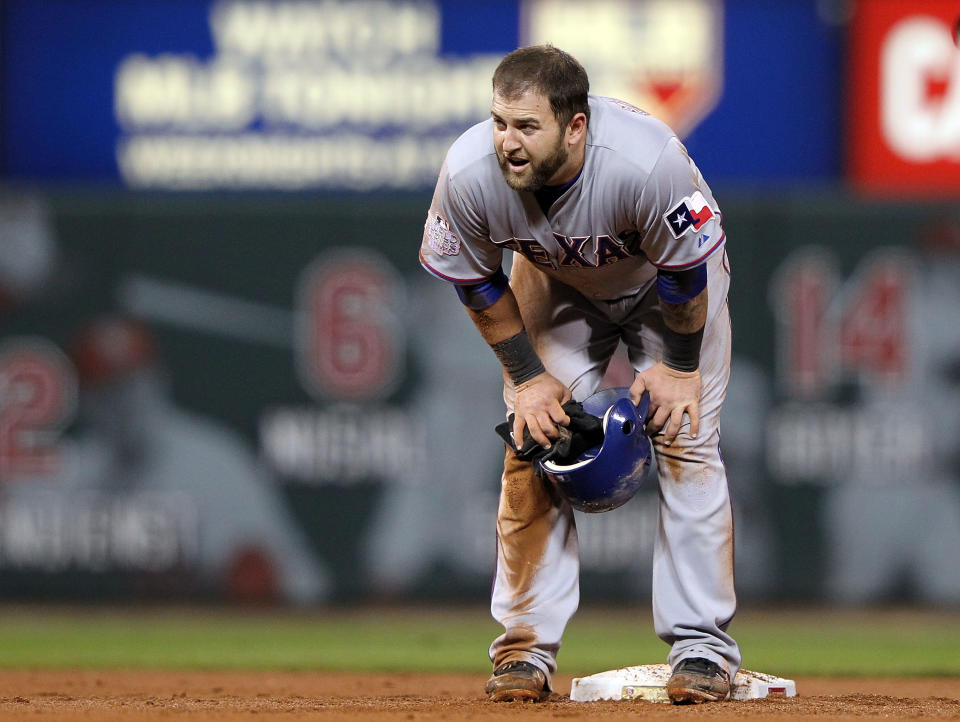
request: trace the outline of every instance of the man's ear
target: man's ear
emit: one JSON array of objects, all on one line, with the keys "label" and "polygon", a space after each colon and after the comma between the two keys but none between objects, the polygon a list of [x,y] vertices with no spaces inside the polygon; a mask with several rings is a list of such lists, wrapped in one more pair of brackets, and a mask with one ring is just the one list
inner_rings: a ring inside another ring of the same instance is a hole
[{"label": "man's ear", "polygon": [[568,141],[572,144],[576,144],[584,133],[585,134],[587,127],[587,119],[585,113],[578,113],[573,116],[568,125],[567,130]]}]

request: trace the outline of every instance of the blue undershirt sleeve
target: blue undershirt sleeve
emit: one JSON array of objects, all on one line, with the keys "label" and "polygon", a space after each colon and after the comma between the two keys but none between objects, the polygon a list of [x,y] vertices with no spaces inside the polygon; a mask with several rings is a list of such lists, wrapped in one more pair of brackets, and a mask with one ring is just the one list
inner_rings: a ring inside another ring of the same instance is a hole
[{"label": "blue undershirt sleeve", "polygon": [[705,263],[693,268],[680,271],[657,270],[657,288],[660,299],[668,303],[677,305],[687,302],[699,295],[707,285],[707,268]]},{"label": "blue undershirt sleeve", "polygon": [[458,295],[462,303],[472,310],[479,311],[492,306],[506,291],[508,284],[508,278],[500,268],[497,273],[481,283],[455,286]]}]

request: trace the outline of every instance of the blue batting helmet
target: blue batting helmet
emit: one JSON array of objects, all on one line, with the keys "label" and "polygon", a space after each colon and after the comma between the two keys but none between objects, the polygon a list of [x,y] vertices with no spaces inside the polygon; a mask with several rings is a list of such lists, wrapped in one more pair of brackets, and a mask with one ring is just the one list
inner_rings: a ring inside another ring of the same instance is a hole
[{"label": "blue batting helmet", "polygon": [[649,407],[649,394],[645,392],[638,406],[634,406],[629,396],[629,388],[619,387],[597,392],[582,402],[583,410],[602,419],[604,434],[603,443],[586,451],[570,464],[557,464],[549,460],[540,462],[542,470],[574,508],[586,512],[605,512],[621,506],[634,496],[646,477],[651,461],[651,445],[645,429],[645,422]]}]

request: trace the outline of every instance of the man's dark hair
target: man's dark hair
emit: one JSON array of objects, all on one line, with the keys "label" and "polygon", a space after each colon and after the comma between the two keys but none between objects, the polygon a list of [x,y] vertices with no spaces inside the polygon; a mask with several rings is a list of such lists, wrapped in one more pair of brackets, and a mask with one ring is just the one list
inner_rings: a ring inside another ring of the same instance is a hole
[{"label": "man's dark hair", "polygon": [[548,44],[520,48],[508,54],[499,64],[493,75],[493,91],[506,99],[514,99],[531,90],[538,92],[549,100],[553,112],[561,127],[566,126],[576,113],[584,113],[589,121],[590,114],[588,102],[589,80],[586,72],[580,63],[568,53]]}]

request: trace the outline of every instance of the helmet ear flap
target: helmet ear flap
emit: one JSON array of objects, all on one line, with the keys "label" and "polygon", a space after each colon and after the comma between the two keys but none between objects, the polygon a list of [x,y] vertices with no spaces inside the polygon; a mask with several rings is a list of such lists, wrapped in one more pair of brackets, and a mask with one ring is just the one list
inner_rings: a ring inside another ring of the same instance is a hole
[{"label": "helmet ear flap", "polygon": [[628,398],[617,400],[604,414],[604,437],[605,441],[611,436],[629,436],[636,431],[638,424],[636,409]]},{"label": "helmet ear flap", "polygon": [[616,424],[616,431],[628,436],[645,433],[645,424],[650,404],[649,393],[644,391],[639,405],[634,406],[629,397],[621,398],[614,402],[604,414],[605,434],[608,433],[607,424],[608,420]]},{"label": "helmet ear flap", "polygon": [[640,402],[636,405],[636,413],[639,420],[644,426],[649,415],[651,401],[649,391],[645,390],[641,396]]}]

